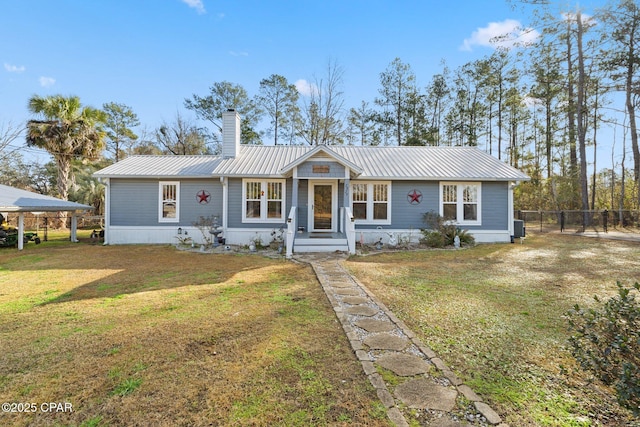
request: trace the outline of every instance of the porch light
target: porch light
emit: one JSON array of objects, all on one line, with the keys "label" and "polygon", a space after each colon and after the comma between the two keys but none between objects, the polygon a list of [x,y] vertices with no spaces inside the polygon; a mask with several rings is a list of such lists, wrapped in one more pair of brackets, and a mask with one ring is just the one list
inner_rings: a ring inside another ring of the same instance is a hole
[{"label": "porch light", "polygon": [[178,235],[182,235],[182,229],[180,226],[178,229]]}]

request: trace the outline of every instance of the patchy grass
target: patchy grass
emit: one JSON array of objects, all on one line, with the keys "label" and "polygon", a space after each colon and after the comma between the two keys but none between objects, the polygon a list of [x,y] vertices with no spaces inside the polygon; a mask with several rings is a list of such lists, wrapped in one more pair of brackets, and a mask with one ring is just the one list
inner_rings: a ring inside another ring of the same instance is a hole
[{"label": "patchy grass", "polygon": [[524,244],[483,245],[463,250],[431,250],[419,252],[402,252],[363,257],[351,257],[347,267],[423,340],[431,346],[462,379],[481,395],[513,426],[617,426],[630,424],[630,415],[616,404],[612,391],[575,370],[576,366],[566,347],[568,334],[563,314],[575,304],[592,305],[594,294],[607,299],[616,293],[616,279],[630,284],[640,279],[640,244],[553,234],[528,237]]},{"label": "patchy grass", "polygon": [[0,425],[108,426],[113,425],[256,425],[361,425],[388,426],[386,413],[353,354],[336,318],[310,267],[254,256],[225,254],[217,255],[181,252],[167,246],[133,246],[105,247],[98,244],[71,244],[62,240],[26,246],[24,252],[9,248],[0,251],[0,402],[35,403],[70,402],[74,412],[0,413]]}]

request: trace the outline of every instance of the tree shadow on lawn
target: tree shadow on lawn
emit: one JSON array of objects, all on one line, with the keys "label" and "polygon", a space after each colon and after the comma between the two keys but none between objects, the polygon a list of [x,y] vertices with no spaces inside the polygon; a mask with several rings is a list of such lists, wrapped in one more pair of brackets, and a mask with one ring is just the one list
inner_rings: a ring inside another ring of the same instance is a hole
[{"label": "tree shadow on lawn", "polygon": [[[77,282],[77,286],[61,294],[49,296],[40,305],[98,298],[115,298],[121,295],[157,290],[178,288],[188,286],[219,284],[232,280],[235,275],[241,272],[247,273],[276,265],[285,265],[279,262],[259,256],[240,254],[204,254],[180,251],[171,246],[138,245],[124,246],[101,246],[77,244],[71,244],[47,248],[35,248],[28,252],[11,253],[7,256],[0,256],[1,270],[5,272],[33,272],[33,280],[48,281],[53,284],[63,281]],[[256,278],[269,273],[255,272]],[[43,274],[48,275],[46,279],[36,277]]]}]

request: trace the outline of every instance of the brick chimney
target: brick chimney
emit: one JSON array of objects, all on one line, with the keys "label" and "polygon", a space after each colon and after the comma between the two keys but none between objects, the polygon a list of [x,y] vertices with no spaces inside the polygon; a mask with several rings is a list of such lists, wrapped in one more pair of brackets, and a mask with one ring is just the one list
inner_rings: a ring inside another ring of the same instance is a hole
[{"label": "brick chimney", "polygon": [[223,158],[235,158],[239,152],[240,146],[240,135],[241,131],[239,114],[233,109],[229,109],[222,113],[222,132],[223,136],[222,149],[222,154]]}]

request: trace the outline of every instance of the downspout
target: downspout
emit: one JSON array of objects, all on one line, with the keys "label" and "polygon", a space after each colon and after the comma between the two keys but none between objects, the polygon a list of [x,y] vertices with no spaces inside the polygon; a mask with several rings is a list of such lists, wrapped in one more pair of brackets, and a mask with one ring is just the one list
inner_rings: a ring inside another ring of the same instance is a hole
[{"label": "downspout", "polygon": [[511,243],[513,243],[515,238],[514,235],[514,218],[513,214],[514,210],[513,209],[514,204],[513,189],[517,186],[517,182],[508,182],[508,212],[507,216],[508,220],[508,229]]},{"label": "downspout", "polygon": [[222,201],[222,224],[223,234],[225,238],[228,238],[227,234],[228,222],[228,178],[221,176],[220,181],[222,185],[223,192]]},{"label": "downspout", "polygon": [[105,178],[104,182],[105,188],[105,196],[104,229],[105,227],[104,234],[104,238],[103,245],[109,245],[110,227],[110,210],[111,205],[110,200],[110,178]]}]

